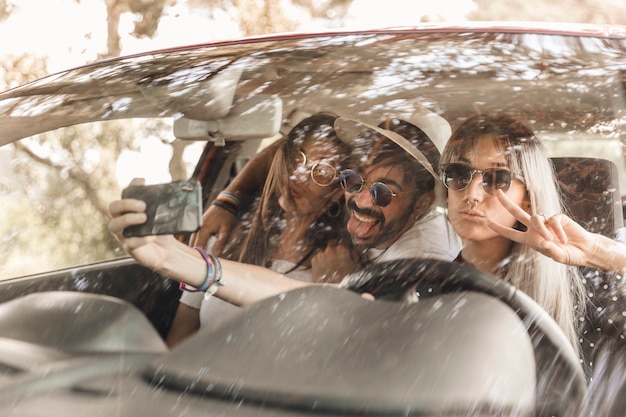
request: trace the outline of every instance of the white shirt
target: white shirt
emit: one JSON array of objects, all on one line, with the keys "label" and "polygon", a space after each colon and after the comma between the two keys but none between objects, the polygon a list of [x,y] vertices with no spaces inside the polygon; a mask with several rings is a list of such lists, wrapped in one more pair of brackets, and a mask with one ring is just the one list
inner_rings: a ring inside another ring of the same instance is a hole
[{"label": "white shirt", "polygon": [[368,249],[368,257],[373,262],[378,263],[406,258],[430,258],[447,261],[453,261],[461,250],[461,241],[454,231],[448,220],[444,208],[436,207],[421,218],[388,248],[383,250],[373,249]]}]

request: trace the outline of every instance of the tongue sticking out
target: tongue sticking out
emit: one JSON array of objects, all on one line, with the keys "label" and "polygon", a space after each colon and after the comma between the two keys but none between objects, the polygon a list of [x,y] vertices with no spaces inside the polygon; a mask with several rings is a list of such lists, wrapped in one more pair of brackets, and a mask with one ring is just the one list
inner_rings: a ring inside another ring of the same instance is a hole
[{"label": "tongue sticking out", "polygon": [[368,217],[352,212],[347,224],[347,230],[352,237],[361,240],[365,240],[371,237],[376,232],[374,230],[379,223],[378,219]]}]

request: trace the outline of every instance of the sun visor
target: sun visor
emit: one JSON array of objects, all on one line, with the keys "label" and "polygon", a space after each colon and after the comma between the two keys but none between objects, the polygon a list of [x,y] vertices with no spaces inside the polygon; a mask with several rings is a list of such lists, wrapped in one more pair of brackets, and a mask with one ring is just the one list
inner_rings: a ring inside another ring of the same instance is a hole
[{"label": "sun visor", "polygon": [[271,95],[253,95],[255,96],[237,97],[229,113],[224,117],[211,120],[200,120],[184,117],[174,120],[174,136],[180,139],[191,140],[214,141],[219,144],[226,140],[238,140],[261,139],[272,137],[279,133],[282,117],[282,101],[279,97]]}]

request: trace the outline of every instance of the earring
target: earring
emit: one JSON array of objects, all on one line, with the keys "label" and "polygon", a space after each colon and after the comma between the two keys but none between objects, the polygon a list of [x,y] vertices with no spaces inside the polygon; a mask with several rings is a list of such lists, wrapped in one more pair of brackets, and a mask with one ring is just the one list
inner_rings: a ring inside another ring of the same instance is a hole
[{"label": "earring", "polygon": [[342,206],[340,202],[339,204],[339,201],[334,201],[331,205],[325,208],[325,213],[329,216],[333,218],[337,217],[341,214],[342,210]]}]

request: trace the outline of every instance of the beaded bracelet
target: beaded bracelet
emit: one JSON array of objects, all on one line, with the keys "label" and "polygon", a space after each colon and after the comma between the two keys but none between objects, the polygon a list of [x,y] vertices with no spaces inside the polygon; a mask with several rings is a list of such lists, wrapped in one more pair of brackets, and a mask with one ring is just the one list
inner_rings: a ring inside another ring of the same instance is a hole
[{"label": "beaded bracelet", "polygon": [[236,216],[238,214],[241,203],[240,199],[234,194],[226,191],[221,191],[212,203],[212,204],[222,208],[228,211]]},{"label": "beaded bracelet", "polygon": [[222,281],[222,267],[219,258],[214,255],[210,254],[208,256],[210,257],[213,263],[214,269],[214,276],[212,284],[206,289],[205,294],[205,298],[207,298],[215,293],[219,288],[219,287],[224,285]]},{"label": "beaded bracelet", "polygon": [[217,291],[219,287],[223,285],[222,281],[222,268],[221,263],[217,257],[211,254],[209,254],[201,247],[194,247],[195,250],[198,251],[204,260],[207,266],[207,271],[206,278],[200,286],[196,288],[189,286],[184,283],[180,282],[180,289],[190,292],[205,292],[205,298],[212,296]]},{"label": "beaded bracelet", "polygon": [[194,247],[194,249],[200,253],[206,264],[207,268],[207,273],[205,279],[201,285],[197,287],[198,291],[205,292],[211,286],[215,279],[214,269],[214,265],[211,258],[205,250],[201,247]]}]

